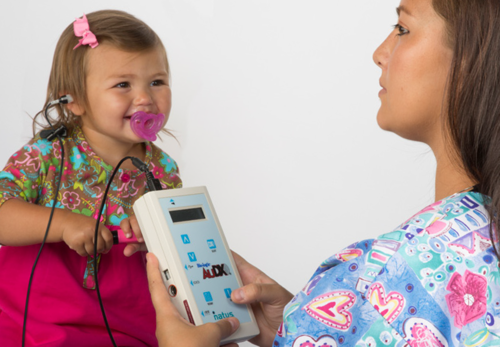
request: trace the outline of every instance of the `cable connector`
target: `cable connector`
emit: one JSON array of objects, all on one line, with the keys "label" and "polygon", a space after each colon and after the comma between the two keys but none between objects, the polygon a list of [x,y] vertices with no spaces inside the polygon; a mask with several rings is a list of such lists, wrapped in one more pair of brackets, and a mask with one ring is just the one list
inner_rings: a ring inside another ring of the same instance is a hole
[{"label": "cable connector", "polygon": [[67,128],[63,125],[60,126],[60,127],[54,130],[50,129],[41,131],[40,136],[40,137],[49,140],[47,141],[51,141],[57,136],[66,137],[67,135]]},{"label": "cable connector", "polygon": [[139,159],[135,157],[131,157],[131,160],[134,166],[135,166],[141,171],[145,173],[149,172],[148,166],[143,162]]},{"label": "cable connector", "polygon": [[149,171],[147,173],[146,171],[146,176],[147,184],[149,191],[153,191],[162,190],[162,187],[160,182],[158,179],[154,178],[153,174]]},{"label": "cable connector", "polygon": [[57,104],[66,104],[70,103],[74,101],[71,95],[69,94],[65,94],[67,95],[64,95],[58,99],[51,101],[48,105],[48,107],[51,107]]},{"label": "cable connector", "polygon": [[146,175],[147,184],[149,191],[154,191],[161,190],[163,189],[159,180],[156,178],[154,176],[149,170],[147,165],[139,159],[135,157],[131,157],[131,160],[134,166],[135,166],[141,171],[145,173]]}]

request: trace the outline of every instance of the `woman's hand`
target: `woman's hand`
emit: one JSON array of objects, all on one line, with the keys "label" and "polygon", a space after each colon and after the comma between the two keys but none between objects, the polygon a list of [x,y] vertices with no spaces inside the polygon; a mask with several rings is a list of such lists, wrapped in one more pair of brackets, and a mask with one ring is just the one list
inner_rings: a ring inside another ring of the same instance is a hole
[{"label": "woman's hand", "polygon": [[[94,241],[96,222],[94,218],[64,210],[64,216],[60,238],[67,244],[69,248],[77,252],[81,256],[94,255]],[[113,245],[113,237],[110,231],[103,225],[99,223],[99,228],[97,238],[97,253],[107,253]]]},{"label": "woman's hand", "polygon": [[133,215],[130,217],[125,219],[120,222],[120,227],[123,231],[126,237],[128,238],[132,236],[132,232],[135,235],[139,243],[133,243],[127,244],[124,250],[124,255],[128,257],[137,252],[138,251],[147,251],[141,231],[135,215]]},{"label": "woman's hand", "polygon": [[[235,318],[230,318],[221,320],[214,323],[207,323],[200,326],[195,326],[186,321],[179,313],[171,301],[161,277],[158,260],[153,253],[147,253],[147,271],[149,286],[153,304],[156,311],[156,335],[160,347],[188,346],[193,347],[218,347],[221,340],[229,336],[237,330],[239,326],[239,321]],[[238,346],[235,344],[225,345],[228,346]]]},{"label": "woman's hand", "polygon": [[244,286],[232,292],[231,298],[233,302],[240,304],[251,304],[261,333],[249,341],[259,346],[266,347],[272,346],[276,333],[283,320],[283,311],[285,306],[293,297],[293,295],[257,268],[252,265],[236,253],[232,252]]}]

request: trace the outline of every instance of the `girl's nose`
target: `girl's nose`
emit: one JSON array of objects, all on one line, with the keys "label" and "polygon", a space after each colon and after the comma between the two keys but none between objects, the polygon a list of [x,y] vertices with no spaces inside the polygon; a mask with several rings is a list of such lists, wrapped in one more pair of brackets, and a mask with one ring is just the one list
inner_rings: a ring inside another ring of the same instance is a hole
[{"label": "girl's nose", "polygon": [[148,90],[138,90],[134,100],[134,104],[142,106],[144,105],[148,105],[152,104],[152,96]]}]

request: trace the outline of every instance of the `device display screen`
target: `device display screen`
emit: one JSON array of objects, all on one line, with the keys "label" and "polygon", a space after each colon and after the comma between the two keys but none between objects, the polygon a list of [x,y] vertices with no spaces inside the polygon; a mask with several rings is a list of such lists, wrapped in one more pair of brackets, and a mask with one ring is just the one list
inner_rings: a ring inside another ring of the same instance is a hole
[{"label": "device display screen", "polygon": [[169,212],[173,222],[174,223],[190,221],[205,219],[205,214],[204,216],[203,208],[199,207],[195,207],[197,208],[189,208],[178,210],[170,210]]},{"label": "device display screen", "polygon": [[241,323],[250,322],[251,318],[245,305],[237,305],[230,300],[231,292],[239,287],[236,277],[207,199],[203,193],[178,197],[159,199],[160,205],[173,238],[192,292],[204,323],[212,322],[233,316],[238,318]]}]

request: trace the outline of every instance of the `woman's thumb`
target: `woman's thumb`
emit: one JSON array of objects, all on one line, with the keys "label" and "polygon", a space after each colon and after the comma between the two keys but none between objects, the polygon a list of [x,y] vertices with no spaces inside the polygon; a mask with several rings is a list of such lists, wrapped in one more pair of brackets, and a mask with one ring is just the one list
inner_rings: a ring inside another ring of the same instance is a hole
[{"label": "woman's thumb", "polygon": [[219,327],[220,335],[220,339],[222,340],[228,337],[234,333],[239,327],[240,323],[239,323],[238,319],[233,317],[234,318],[229,318],[218,321],[213,324],[215,324]]}]

